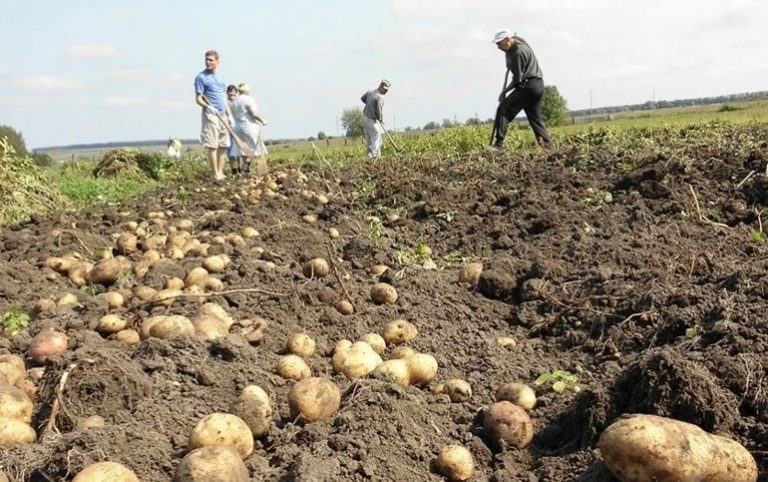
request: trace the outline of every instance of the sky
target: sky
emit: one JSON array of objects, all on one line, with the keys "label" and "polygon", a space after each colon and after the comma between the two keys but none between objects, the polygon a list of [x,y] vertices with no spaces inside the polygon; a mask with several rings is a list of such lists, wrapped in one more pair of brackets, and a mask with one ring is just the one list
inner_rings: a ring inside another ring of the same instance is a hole
[{"label": "sky", "polygon": [[91,0],[3,0],[4,23],[0,33],[0,122],[22,132],[29,148],[87,143],[199,137],[200,112],[194,101],[193,79],[204,67],[204,51],[215,48],[221,55],[219,71],[228,83],[248,82],[260,109],[270,123],[265,129],[265,138],[293,138],[342,134],[338,119],[344,109],[361,106],[359,97],[385,77],[393,83],[385,99],[386,124],[392,129],[421,126],[431,121],[492,117],[505,74],[504,55],[490,42],[496,29],[508,28],[527,40],[536,54],[548,85],[556,85],[571,109],[641,103],[653,99],[668,100],[768,90],[768,57],[765,53],[768,2],[755,0],[535,0],[526,2],[490,0],[217,0],[138,0],[111,2]]}]

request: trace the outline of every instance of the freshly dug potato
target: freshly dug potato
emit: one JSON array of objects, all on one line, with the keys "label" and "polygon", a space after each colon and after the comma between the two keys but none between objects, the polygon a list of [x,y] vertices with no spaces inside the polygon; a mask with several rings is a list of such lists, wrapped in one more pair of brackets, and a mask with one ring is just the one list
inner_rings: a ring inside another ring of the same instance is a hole
[{"label": "freshly dug potato", "polygon": [[143,301],[150,301],[156,298],[157,294],[157,290],[153,288],[146,286],[137,286],[134,290],[134,295],[138,298]]},{"label": "freshly dug potato", "polygon": [[496,339],[497,344],[503,348],[514,347],[517,345],[517,341],[513,338],[508,336],[501,336]]},{"label": "freshly dug potato", "polygon": [[301,380],[311,376],[311,372],[310,368],[304,360],[299,355],[286,355],[279,360],[275,371],[283,378],[293,380]]},{"label": "freshly dug potato", "polygon": [[[34,402],[36,398],[37,394],[37,383],[28,378],[22,378],[15,383],[15,388],[20,389],[28,398]],[[2,384],[2,380],[4,376],[0,373],[0,384]]]},{"label": "freshly dug potato", "polygon": [[60,297],[57,303],[57,307],[69,306],[74,305],[78,305],[79,301],[76,295],[72,293],[67,293]]},{"label": "freshly dug potato", "polygon": [[248,470],[237,452],[228,446],[216,445],[201,448],[193,451],[186,455],[178,467],[172,482],[250,482]]},{"label": "freshly dug potato", "polygon": [[392,359],[383,362],[377,366],[374,371],[374,375],[379,378],[382,378],[407,387],[410,383],[410,375],[407,361],[403,359]]},{"label": "freshly dug potato", "polygon": [[247,424],[240,418],[235,415],[224,413],[213,413],[200,420],[193,430],[189,440],[189,447],[192,449],[216,445],[223,445],[228,446],[236,450],[243,460],[247,459],[253,451],[254,445],[253,436]]},{"label": "freshly dug potato", "polygon": [[495,402],[490,406],[484,417],[483,423],[485,431],[490,441],[499,449],[503,451],[509,446],[521,449],[529,445],[533,438],[534,434],[533,424],[527,413],[520,407],[508,401]]},{"label": "freshly dug potato", "polygon": [[24,362],[22,358],[16,355],[10,354],[2,354],[0,357],[0,373],[6,377],[8,384],[15,385],[18,381],[26,376],[26,370]]},{"label": "freshly dug potato", "polygon": [[450,482],[462,482],[470,479],[474,472],[474,463],[472,455],[465,447],[458,445],[449,445],[442,448],[435,462],[435,467],[439,473],[446,477]]},{"label": "freshly dug potato", "polygon": [[138,238],[134,234],[128,233],[121,233],[116,242],[116,245],[119,252],[124,255],[129,255],[137,251],[138,251]]},{"label": "freshly dug potato", "polygon": [[37,436],[34,429],[26,422],[16,419],[4,416],[0,416],[0,448],[7,448],[19,444],[26,444],[35,442]]},{"label": "freshly dug potato", "polygon": [[203,287],[207,290],[217,292],[223,291],[224,286],[221,280],[214,277],[209,276],[203,283]]},{"label": "freshly dug potato", "polygon": [[289,394],[289,405],[291,418],[294,419],[300,416],[307,422],[313,422],[330,418],[338,411],[341,401],[341,393],[337,385],[332,381],[328,379],[319,377],[312,377],[300,381],[293,386]]},{"label": "freshly dug potato", "polygon": [[63,257],[51,257],[47,258],[45,263],[47,267],[62,274],[66,274],[69,272],[73,265],[79,262],[79,260],[71,256],[67,256]]},{"label": "freshly dug potato", "polygon": [[336,239],[340,237],[340,235],[339,231],[335,228],[329,228],[328,233],[330,238],[332,239]]},{"label": "freshly dug potato", "polygon": [[472,396],[472,390],[470,384],[464,380],[458,379],[451,379],[435,388],[435,393],[448,395],[451,401],[457,403],[465,402],[470,400]]},{"label": "freshly dug potato", "polygon": [[361,340],[369,344],[377,354],[382,355],[386,350],[386,343],[383,337],[375,333],[368,333],[361,338]]},{"label": "freshly dug potato", "polygon": [[185,255],[191,253],[199,256],[199,250],[202,243],[196,238],[192,238],[187,240],[182,247],[182,251]]},{"label": "freshly dug potato", "polygon": [[193,230],[194,228],[194,223],[192,220],[188,219],[180,219],[174,223],[174,226],[180,230],[189,231]]},{"label": "freshly dug potato", "polygon": [[231,233],[226,236],[226,240],[231,246],[236,247],[241,247],[246,245],[245,239],[241,236],[235,233]]},{"label": "freshly dug potato", "polygon": [[496,401],[508,401],[513,403],[526,410],[530,410],[534,408],[537,400],[536,395],[533,389],[526,385],[521,383],[508,383],[500,387],[496,392]]},{"label": "freshly dug potato", "polygon": [[175,289],[164,289],[157,292],[156,296],[152,299],[152,303],[156,306],[161,306],[170,307],[180,295],[182,295],[181,290]]},{"label": "freshly dug potato", "polygon": [[150,237],[149,237],[142,240],[142,247],[144,251],[155,251],[159,252],[163,250],[165,246],[167,239],[167,235],[155,235]]},{"label": "freshly dug potato", "polygon": [[342,339],[335,345],[331,362],[333,370],[337,373],[341,372],[343,364],[343,362],[347,355],[348,350],[352,345],[352,341],[346,339]]},{"label": "freshly dug potato", "polygon": [[384,331],[383,338],[387,344],[394,345],[402,344],[415,339],[418,335],[418,329],[411,323],[403,319],[399,319],[391,322],[386,325]]},{"label": "freshly dug potato", "polygon": [[118,463],[106,461],[92,464],[87,467],[77,474],[72,482],[140,482],[135,473],[126,467]]},{"label": "freshly dug potato", "polygon": [[218,319],[226,323],[228,330],[235,323],[231,316],[227,313],[225,309],[216,303],[210,302],[202,305],[198,312],[201,315],[206,316],[210,316]]},{"label": "freshly dug potato", "polygon": [[179,278],[175,277],[171,278],[169,278],[166,282],[165,289],[179,290],[180,292],[185,286],[185,285],[184,281]]},{"label": "freshly dug potato", "polygon": [[433,380],[437,374],[438,366],[437,360],[432,355],[420,353],[416,353],[416,354],[406,358],[405,361],[407,362],[409,369],[409,377],[411,385],[421,385],[426,384]]},{"label": "freshly dug potato", "polygon": [[663,482],[686,481],[729,482],[754,482],[758,480],[758,471],[754,456],[740,444],[724,437],[708,433],[695,425],[673,419],[651,415],[632,414],[624,416],[604,430],[597,444],[606,465],[617,478],[624,482]]},{"label": "freshly dug potato", "polygon": [[79,287],[85,285],[89,280],[90,272],[93,267],[90,263],[78,262],[73,264],[67,273],[69,280],[74,284]]},{"label": "freshly dug potato", "polygon": [[416,351],[409,347],[405,346],[398,346],[391,351],[390,358],[393,359],[403,359],[407,358],[416,354]]},{"label": "freshly dug potato", "polygon": [[268,433],[272,419],[272,410],[269,398],[265,391],[256,385],[251,385],[244,388],[241,394],[234,402],[231,407],[230,412],[239,417],[246,422],[252,433],[254,438],[258,438]]},{"label": "freshly dug potato", "polygon": [[108,308],[112,310],[119,308],[123,306],[125,302],[123,295],[117,292],[108,292],[103,295],[104,300],[107,304]]},{"label": "freshly dug potato", "polygon": [[139,344],[141,339],[139,334],[136,330],[130,329],[125,329],[115,334],[115,339],[116,341],[132,346]]},{"label": "freshly dug potato", "polygon": [[302,219],[305,223],[310,224],[315,224],[317,221],[317,215],[308,214],[303,216],[302,215]]},{"label": "freshly dug potato", "polygon": [[389,269],[386,265],[377,264],[372,266],[369,271],[370,274],[377,277],[380,276]]},{"label": "freshly dug potato", "polygon": [[[269,322],[263,318],[257,317],[252,321],[247,321],[249,326],[249,330],[245,336],[246,340],[251,344],[257,344],[261,342],[264,338],[268,329]],[[241,322],[242,325],[245,322]]]},{"label": "freshly dug potato", "polygon": [[15,419],[23,422],[30,423],[32,418],[33,406],[32,400],[27,396],[25,392],[19,388],[6,384],[0,384],[0,414],[4,417]]},{"label": "freshly dug potato", "polygon": [[361,341],[354,343],[347,349],[334,354],[334,358],[338,357],[340,364],[339,371],[349,379],[355,379],[364,377],[373,371],[382,362],[381,358],[368,343]]},{"label": "freshly dug potato", "polygon": [[112,258],[99,261],[88,274],[88,281],[92,284],[100,284],[105,286],[109,286],[115,283],[130,267],[129,265],[117,258]]},{"label": "freshly dug potato", "polygon": [[464,267],[460,273],[458,278],[459,282],[469,284],[473,286],[477,284],[482,273],[483,268],[483,264],[480,262],[476,262],[474,263],[470,263]]},{"label": "freshly dug potato", "polygon": [[375,283],[370,290],[370,298],[377,304],[395,304],[398,298],[398,293],[394,287],[386,283]]},{"label": "freshly dug potato", "polygon": [[37,334],[31,341],[28,353],[31,359],[40,365],[50,358],[63,354],[68,349],[69,341],[68,336],[64,333],[52,330],[47,330]]},{"label": "freshly dug potato", "polygon": [[307,333],[301,333],[296,335],[295,335],[288,340],[286,347],[287,352],[293,354],[303,357],[310,357],[315,353],[316,343]]},{"label": "freshly dug potato", "polygon": [[259,233],[255,228],[251,227],[244,227],[242,231],[242,236],[245,238],[253,238],[259,236]]},{"label": "freshly dug potato", "polygon": [[184,283],[186,287],[195,285],[199,286],[203,286],[205,281],[209,276],[209,272],[205,268],[201,267],[196,267],[189,271],[185,278]]},{"label": "freshly dug potato", "polygon": [[169,339],[186,335],[191,336],[195,336],[195,328],[192,322],[186,317],[178,315],[171,316],[167,316],[151,325],[149,329],[149,336],[162,339]]},{"label": "freshly dug potato", "polygon": [[97,415],[93,415],[78,421],[77,426],[77,430],[84,431],[95,428],[100,428],[105,427],[106,423],[103,417]]},{"label": "freshly dug potato", "polygon": [[341,314],[346,316],[354,313],[354,307],[351,302],[345,299],[340,299],[342,300],[337,301],[334,306],[337,311]]},{"label": "freshly dug potato", "polygon": [[150,331],[153,326],[159,322],[166,319],[168,317],[164,315],[160,315],[147,318],[143,321],[139,331],[140,337],[142,340],[146,339],[150,337]]},{"label": "freshly dug potato", "polygon": [[56,301],[46,298],[37,301],[34,306],[32,310],[33,316],[38,316],[39,314],[55,310],[56,308]]},{"label": "freshly dug potato", "polygon": [[205,259],[203,263],[203,268],[210,273],[219,273],[223,272],[226,268],[227,264],[226,259],[223,255],[214,255],[216,256],[211,256]]},{"label": "freshly dug potato", "polygon": [[194,319],[193,323],[196,336],[208,342],[227,336],[229,332],[229,328],[225,322],[212,316],[200,315]]},{"label": "freshly dug potato", "polygon": [[98,325],[97,330],[102,333],[111,334],[119,332],[125,329],[127,325],[127,321],[118,315],[109,314],[111,315],[106,315],[100,319]]},{"label": "freshly dug potato", "polygon": [[303,264],[302,271],[306,278],[323,278],[329,275],[331,271],[330,264],[325,259],[321,258],[315,258]]},{"label": "freshly dug potato", "polygon": [[169,259],[177,261],[184,259],[185,255],[185,254],[181,248],[172,248],[168,250],[167,249],[166,255]]}]

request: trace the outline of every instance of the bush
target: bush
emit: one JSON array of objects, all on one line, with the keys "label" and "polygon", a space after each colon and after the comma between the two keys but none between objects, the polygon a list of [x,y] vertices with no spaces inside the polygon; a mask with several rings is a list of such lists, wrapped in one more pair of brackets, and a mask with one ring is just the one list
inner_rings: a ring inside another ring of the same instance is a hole
[{"label": "bush", "polygon": [[53,157],[46,153],[33,153],[31,157],[34,163],[38,166],[43,168],[52,167],[55,163]]},{"label": "bush", "polygon": [[359,137],[363,135],[364,128],[363,127],[363,113],[361,108],[351,108],[343,111],[341,119],[342,125],[346,133],[346,137]]},{"label": "bush", "polygon": [[0,139],[5,138],[8,144],[13,150],[16,155],[23,156],[27,156],[27,149],[22,134],[9,126],[2,125],[4,126],[0,126]]},{"label": "bush", "polygon": [[143,152],[136,149],[124,149],[113,149],[104,153],[100,161],[93,170],[93,177],[121,177],[129,179],[140,179],[145,176],[155,180],[161,180],[166,173],[170,170],[173,165],[172,162],[161,153],[157,152]]},{"label": "bush", "polygon": [[559,92],[559,91],[555,85],[545,86],[543,112],[544,123],[551,127],[560,125],[566,122],[569,117],[569,114],[566,101]]}]

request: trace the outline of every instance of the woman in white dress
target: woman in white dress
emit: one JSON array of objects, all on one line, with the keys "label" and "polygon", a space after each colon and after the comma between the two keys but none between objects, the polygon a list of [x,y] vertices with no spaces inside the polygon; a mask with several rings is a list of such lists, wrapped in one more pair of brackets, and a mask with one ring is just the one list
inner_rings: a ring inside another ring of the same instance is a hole
[{"label": "woman in white dress", "polygon": [[243,172],[249,172],[252,160],[257,157],[258,171],[263,175],[266,171],[266,161],[267,149],[262,139],[261,127],[268,124],[266,120],[258,110],[255,100],[251,97],[249,84],[241,83],[238,87],[239,95],[231,104],[235,125],[235,132],[242,143],[249,147],[253,154],[245,152],[237,145],[233,148],[233,154],[246,158],[243,167]]}]

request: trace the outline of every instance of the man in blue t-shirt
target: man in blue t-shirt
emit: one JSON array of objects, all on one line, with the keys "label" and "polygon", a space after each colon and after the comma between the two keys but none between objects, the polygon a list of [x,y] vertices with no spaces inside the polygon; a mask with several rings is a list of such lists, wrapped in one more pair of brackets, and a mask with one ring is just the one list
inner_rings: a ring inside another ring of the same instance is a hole
[{"label": "man in blue t-shirt", "polygon": [[225,95],[226,89],[226,84],[220,75],[216,72],[219,62],[219,55],[215,50],[205,52],[205,69],[197,75],[194,82],[195,86],[196,102],[202,109],[202,124],[200,138],[202,146],[206,149],[212,168],[214,181],[219,181],[225,178],[223,171],[226,160],[226,152],[230,142],[229,132],[225,123],[229,110]]}]

